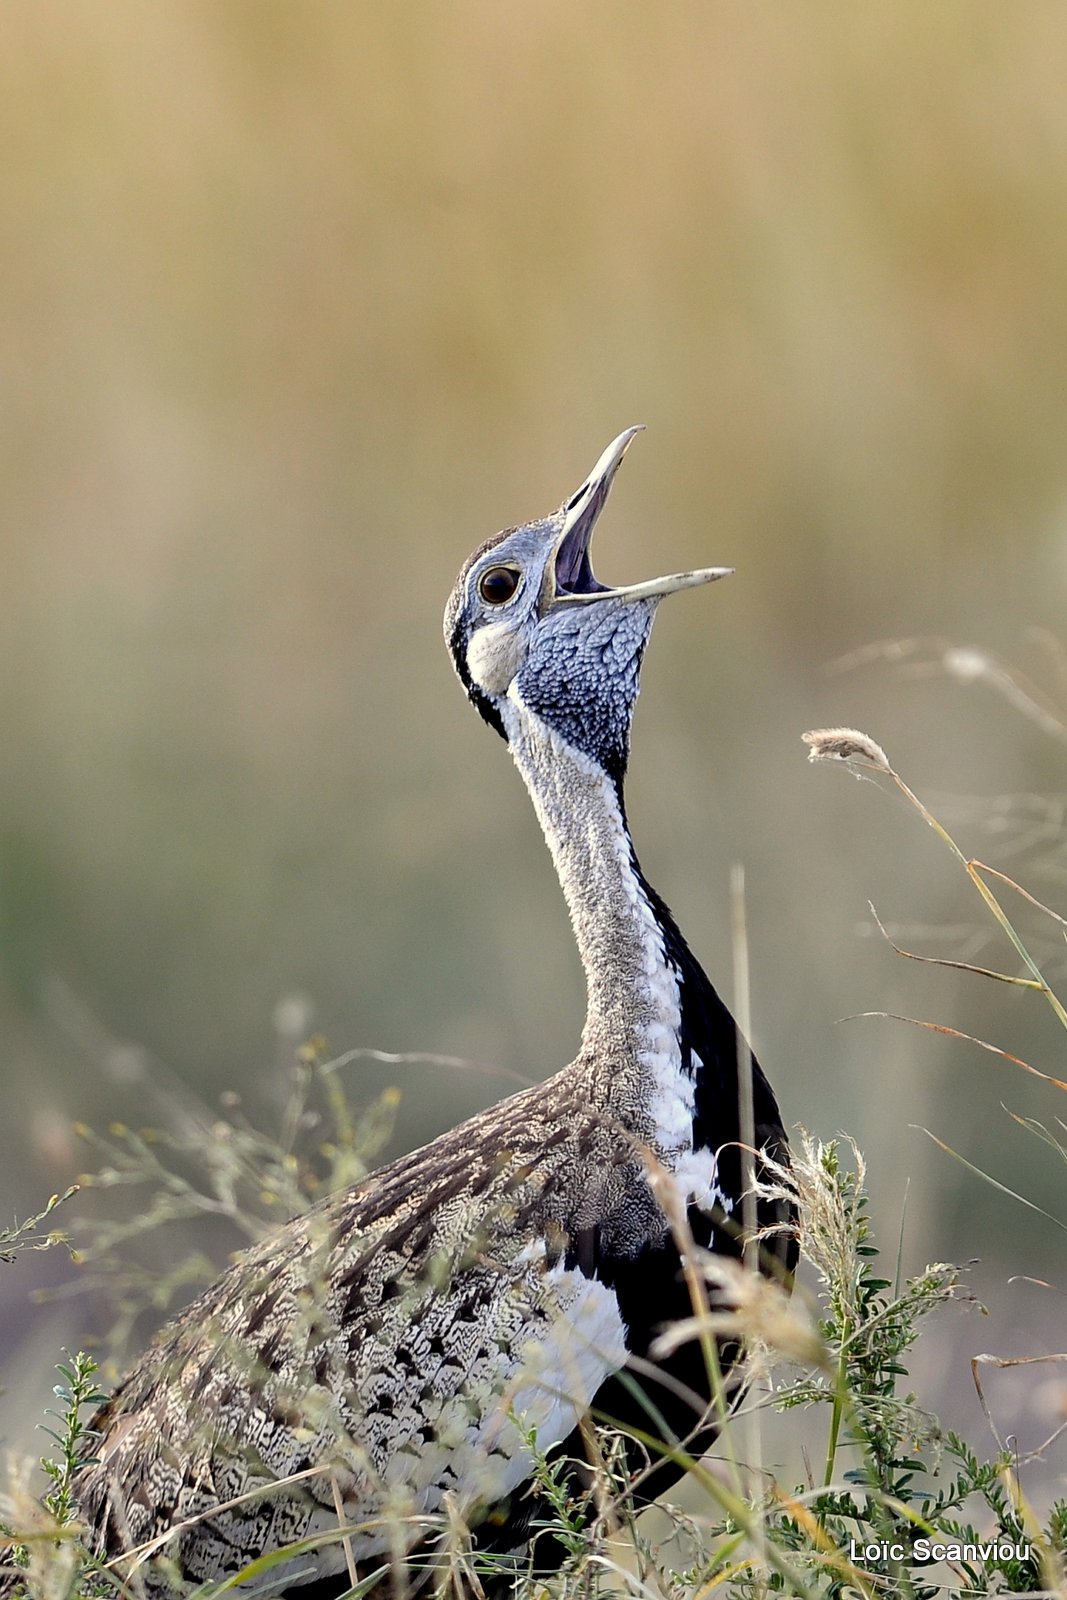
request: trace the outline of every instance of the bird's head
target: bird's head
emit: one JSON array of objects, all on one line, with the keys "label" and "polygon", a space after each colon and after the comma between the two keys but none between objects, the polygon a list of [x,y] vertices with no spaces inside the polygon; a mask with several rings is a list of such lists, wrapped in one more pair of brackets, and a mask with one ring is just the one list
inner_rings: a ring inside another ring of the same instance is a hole
[{"label": "bird's head", "polygon": [[588,477],[559,510],[544,519],[501,532],[482,544],[465,563],[449,598],[444,618],[445,637],[457,672],[475,706],[488,723],[510,742],[524,715],[532,712],[582,755],[595,762],[618,783],[624,774],[642,657],[657,606],[664,595],[728,575],[732,568],[697,569],[619,587],[607,587],[594,577],[589,554],[590,540],[617,470],[639,427],[630,427],[606,448]]}]

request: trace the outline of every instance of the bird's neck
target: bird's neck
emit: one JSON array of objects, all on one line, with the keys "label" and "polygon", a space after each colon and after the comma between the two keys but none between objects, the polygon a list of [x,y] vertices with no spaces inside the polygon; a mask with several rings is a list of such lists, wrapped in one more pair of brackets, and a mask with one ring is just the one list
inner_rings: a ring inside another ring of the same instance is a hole
[{"label": "bird's neck", "polygon": [[518,701],[511,701],[504,712],[510,747],[531,795],[567,901],[587,983],[587,1011],[580,1061],[616,1111],[634,1124],[633,1130],[668,1156],[692,1147],[694,1106],[693,1060],[683,1041],[682,979],[677,948],[668,952],[664,923],[668,923],[680,949],[689,955],[662,903],[649,891],[637,866],[617,786],[597,764],[585,757]]}]

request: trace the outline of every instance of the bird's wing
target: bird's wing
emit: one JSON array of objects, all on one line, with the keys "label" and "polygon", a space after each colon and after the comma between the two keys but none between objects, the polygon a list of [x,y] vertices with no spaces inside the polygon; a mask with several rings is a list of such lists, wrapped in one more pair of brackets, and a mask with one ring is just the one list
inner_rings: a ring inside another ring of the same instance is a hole
[{"label": "bird's wing", "polygon": [[[127,1551],[191,1523],[165,1550],[187,1576],[203,1579],[233,1573],[255,1555],[336,1530],[341,1505],[357,1561],[415,1542],[450,1492],[467,1516],[508,1495],[530,1475],[536,1452],[567,1438],[606,1376],[626,1361],[625,1332],[614,1292],[571,1260],[561,1192],[571,1193],[583,1159],[581,1116],[531,1090],[376,1173],[368,1183],[320,1206],[241,1258],[167,1329],[96,1418],[96,1460],[80,1472],[75,1492],[101,1552]],[[336,1539],[311,1562],[317,1573],[343,1564]],[[621,1160],[600,1186],[621,1191],[633,1166]]]}]

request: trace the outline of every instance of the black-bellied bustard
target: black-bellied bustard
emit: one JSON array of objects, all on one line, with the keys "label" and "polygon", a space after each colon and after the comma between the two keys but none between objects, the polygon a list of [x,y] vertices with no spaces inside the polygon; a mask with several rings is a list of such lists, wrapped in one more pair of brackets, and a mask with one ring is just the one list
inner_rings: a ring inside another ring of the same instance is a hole
[{"label": "black-bellied bustard", "polygon": [[[512,1096],[323,1203],[247,1253],[168,1325],[97,1416],[96,1459],[82,1469],[74,1486],[92,1545],[149,1598],[166,1592],[171,1582],[228,1579],[262,1554],[301,1544],[254,1583],[259,1592],[323,1584],[340,1594],[353,1564],[362,1576],[403,1561],[412,1582],[433,1558],[433,1520],[446,1508],[465,1519],[484,1548],[521,1549],[538,1518],[530,1441],[553,1457],[584,1458],[583,1418],[604,1416],[699,1451],[715,1435],[705,1350],[690,1342],[661,1360],[651,1354],[657,1331],[692,1308],[662,1188],[671,1183],[698,1245],[738,1258],[743,1244],[739,1064],[749,1061],[732,1018],[640,869],[627,825],[622,789],[643,653],[660,599],[724,575],[710,568],[611,589],[593,578],[588,542],[634,428],[609,445],[585,482],[557,513],[492,537],[467,560],[448,601],[444,629],[454,665],[475,707],[507,743],[529,790],[566,897],[587,981],[588,1011],[576,1060],[545,1082]],[[761,1071],[751,1062],[755,1149],[788,1160],[777,1102]],[[788,1275],[797,1247],[787,1228],[765,1247]],[[788,1206],[761,1197],[758,1224],[788,1221]],[[676,1473],[669,1452],[643,1489],[655,1495]],[[537,1558],[551,1565],[560,1552],[542,1540]]]}]

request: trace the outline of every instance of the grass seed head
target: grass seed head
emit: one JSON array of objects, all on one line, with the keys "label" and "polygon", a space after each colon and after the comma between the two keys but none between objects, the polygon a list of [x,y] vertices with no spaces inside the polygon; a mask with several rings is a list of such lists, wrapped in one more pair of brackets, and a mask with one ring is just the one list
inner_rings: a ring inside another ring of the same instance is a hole
[{"label": "grass seed head", "polygon": [[886,754],[874,740],[859,730],[846,728],[832,728],[807,731],[802,735],[803,740],[809,747],[809,762],[828,760],[874,768],[886,772],[892,770]]}]

